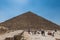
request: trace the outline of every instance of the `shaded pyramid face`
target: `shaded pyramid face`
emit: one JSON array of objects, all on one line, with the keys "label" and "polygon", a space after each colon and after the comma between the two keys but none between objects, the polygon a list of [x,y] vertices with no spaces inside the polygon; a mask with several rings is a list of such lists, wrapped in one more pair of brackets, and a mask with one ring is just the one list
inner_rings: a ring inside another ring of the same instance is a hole
[{"label": "shaded pyramid face", "polygon": [[54,23],[53,23],[42,17],[35,14],[31,12],[27,12],[25,13],[20,15],[6,21],[0,24],[1,25],[7,27],[12,30],[15,30],[24,29],[22,30],[27,29],[48,29],[46,30],[51,29],[53,29],[51,30],[56,29],[60,29],[60,27]]}]

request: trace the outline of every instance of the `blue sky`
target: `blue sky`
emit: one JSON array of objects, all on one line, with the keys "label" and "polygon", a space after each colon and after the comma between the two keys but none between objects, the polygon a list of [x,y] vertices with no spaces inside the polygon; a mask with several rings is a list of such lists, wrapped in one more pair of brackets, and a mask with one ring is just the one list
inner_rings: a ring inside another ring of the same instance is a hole
[{"label": "blue sky", "polygon": [[32,12],[36,13],[36,14],[41,16],[59,25],[60,25],[60,0],[0,0],[0,22],[3,22],[13,17],[21,14],[28,11],[32,11]]}]

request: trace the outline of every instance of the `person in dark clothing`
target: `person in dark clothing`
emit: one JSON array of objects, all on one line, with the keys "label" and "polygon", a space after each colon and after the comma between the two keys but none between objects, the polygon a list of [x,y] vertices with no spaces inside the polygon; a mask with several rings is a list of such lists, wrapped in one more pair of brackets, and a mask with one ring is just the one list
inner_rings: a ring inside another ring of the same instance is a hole
[{"label": "person in dark clothing", "polygon": [[55,31],[56,32],[57,32],[56,28]]},{"label": "person in dark clothing", "polygon": [[41,33],[44,37],[45,35],[45,31],[42,30]]},{"label": "person in dark clothing", "polygon": [[34,33],[35,35],[37,31],[34,31]]},{"label": "person in dark clothing", "polygon": [[54,30],[54,33],[53,31],[52,35],[54,38],[54,34],[58,31],[56,30]]}]

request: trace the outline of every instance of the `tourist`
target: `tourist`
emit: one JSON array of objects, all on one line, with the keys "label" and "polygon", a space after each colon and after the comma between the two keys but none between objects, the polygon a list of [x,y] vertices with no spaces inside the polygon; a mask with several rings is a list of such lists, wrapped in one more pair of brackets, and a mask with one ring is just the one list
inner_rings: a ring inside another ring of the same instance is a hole
[{"label": "tourist", "polygon": [[45,35],[45,31],[43,30],[41,30],[41,33],[44,37]]}]

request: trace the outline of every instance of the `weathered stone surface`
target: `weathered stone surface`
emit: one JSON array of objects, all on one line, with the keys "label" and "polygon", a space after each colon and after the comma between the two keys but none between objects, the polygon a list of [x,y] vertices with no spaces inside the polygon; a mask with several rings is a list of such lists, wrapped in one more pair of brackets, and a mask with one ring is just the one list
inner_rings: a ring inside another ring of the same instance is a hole
[{"label": "weathered stone surface", "polygon": [[14,40],[13,36],[12,38],[8,37],[10,38],[6,38],[5,40]]},{"label": "weathered stone surface", "polygon": [[22,36],[22,34],[25,32],[22,32],[22,33],[14,36],[14,40],[21,40]]},{"label": "weathered stone surface", "polygon": [[60,39],[56,38],[56,40],[60,40]]},{"label": "weathered stone surface", "polygon": [[3,34],[7,32],[8,30],[9,29],[3,26],[0,26],[0,34]]}]

